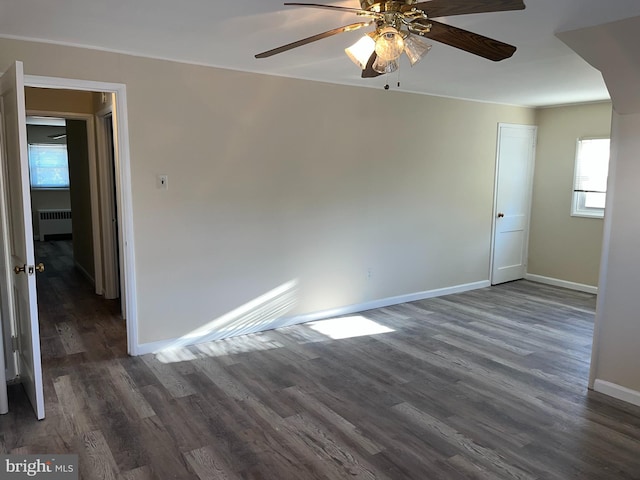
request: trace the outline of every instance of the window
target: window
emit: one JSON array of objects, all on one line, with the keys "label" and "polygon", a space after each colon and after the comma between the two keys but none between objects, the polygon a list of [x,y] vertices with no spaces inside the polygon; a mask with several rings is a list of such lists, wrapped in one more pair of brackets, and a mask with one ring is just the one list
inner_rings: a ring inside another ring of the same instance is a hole
[{"label": "window", "polygon": [[29,144],[28,151],[31,187],[35,189],[44,189],[69,188],[69,175],[67,151],[66,145],[62,144]]},{"label": "window", "polygon": [[610,142],[609,138],[578,139],[577,145],[572,206],[571,216],[576,216],[602,218],[604,215],[609,159]]}]

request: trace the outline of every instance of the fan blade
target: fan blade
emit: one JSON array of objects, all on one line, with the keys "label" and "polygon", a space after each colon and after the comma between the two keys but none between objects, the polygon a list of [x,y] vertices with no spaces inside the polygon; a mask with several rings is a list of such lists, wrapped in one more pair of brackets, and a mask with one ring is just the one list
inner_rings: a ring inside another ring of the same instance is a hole
[{"label": "fan blade", "polygon": [[360,14],[368,14],[372,13],[366,10],[354,8],[329,5],[310,3],[295,3],[285,2],[284,5],[287,6],[296,6],[316,8],[324,9],[328,9],[346,12],[350,12]]},{"label": "fan blade", "polygon": [[523,0],[430,0],[432,1],[422,2],[404,7],[402,11],[408,11],[412,9],[422,10],[431,18],[447,16],[470,14],[519,10],[526,9]]},{"label": "fan blade", "polygon": [[361,77],[364,78],[373,78],[382,75],[382,74],[378,72],[373,69],[373,65],[377,57],[377,53],[373,52],[368,61],[366,67],[362,72]]},{"label": "fan blade", "polygon": [[254,58],[266,58],[307,44],[345,32],[356,30],[361,28],[369,26],[372,22],[361,22],[348,25],[331,30],[285,45],[278,47],[274,49],[257,54]]},{"label": "fan blade", "polygon": [[431,25],[431,32],[424,32],[423,36],[431,39],[488,59],[496,62],[503,60],[512,56],[516,50],[516,47],[460,28],[434,21],[430,20],[417,20],[413,23],[419,23],[426,26]]}]

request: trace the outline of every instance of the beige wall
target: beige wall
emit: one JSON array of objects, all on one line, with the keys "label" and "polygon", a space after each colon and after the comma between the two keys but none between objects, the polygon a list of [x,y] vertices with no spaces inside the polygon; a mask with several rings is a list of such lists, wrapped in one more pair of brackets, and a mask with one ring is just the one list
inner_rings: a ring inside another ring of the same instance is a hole
[{"label": "beige wall", "polygon": [[50,95],[51,89],[36,88],[28,87],[25,90],[25,101],[27,111],[32,110],[64,113],[62,112],[91,114],[94,113],[93,96],[92,92],[80,91],[72,91],[60,89],[55,89],[55,95]]},{"label": "beige wall", "polygon": [[611,126],[611,103],[595,104],[539,109],[536,116],[538,127],[538,140],[534,180],[528,265],[528,273],[591,286],[597,286],[602,245],[603,219],[570,216],[571,208],[576,142],[578,138],[589,136],[609,136]]},{"label": "beige wall", "polygon": [[70,199],[73,219],[72,224],[74,263],[95,283],[95,276],[93,238],[91,200],[90,179],[90,171],[88,153],[87,122],[83,120],[76,120],[66,119],[70,188]]},{"label": "beige wall", "polygon": [[638,344],[640,337],[640,297],[638,290],[640,259],[640,213],[637,198],[640,175],[640,114],[620,115],[614,113],[612,136],[612,168],[609,186],[612,192],[608,197],[608,217],[609,227],[606,234],[607,247],[603,260],[606,267],[602,277],[604,288],[599,298],[594,345],[595,353],[591,377],[636,391],[631,400],[640,406],[640,370],[638,362]]},{"label": "beige wall", "polygon": [[[405,294],[488,280],[497,128],[498,122],[534,124],[535,112],[530,109],[469,102],[388,91],[332,85],[195,66],[80,49],[0,39],[0,65],[21,58],[27,73],[123,83],[127,85],[140,344],[182,336],[290,281],[297,282],[294,307],[286,315],[309,313]],[[156,189],[156,174],[169,175],[169,190]]]}]

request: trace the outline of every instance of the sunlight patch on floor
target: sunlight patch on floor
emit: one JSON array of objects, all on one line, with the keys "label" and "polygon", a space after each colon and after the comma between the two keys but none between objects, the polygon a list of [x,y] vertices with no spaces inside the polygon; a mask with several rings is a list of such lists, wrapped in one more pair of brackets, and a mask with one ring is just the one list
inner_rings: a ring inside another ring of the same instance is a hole
[{"label": "sunlight patch on floor", "polygon": [[304,324],[304,326],[312,329],[317,332],[327,336],[334,340],[387,333],[393,332],[394,330],[362,316],[358,315],[356,316],[343,317],[317,321]]}]

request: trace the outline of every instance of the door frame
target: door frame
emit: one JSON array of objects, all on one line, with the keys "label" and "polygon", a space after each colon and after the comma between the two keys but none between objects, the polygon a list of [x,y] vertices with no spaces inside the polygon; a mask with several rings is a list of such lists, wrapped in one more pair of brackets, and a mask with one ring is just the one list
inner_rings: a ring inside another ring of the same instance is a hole
[{"label": "door frame", "polygon": [[29,87],[74,90],[97,92],[104,92],[114,94],[113,122],[114,128],[113,136],[115,157],[114,161],[116,198],[119,231],[118,240],[122,266],[121,277],[121,291],[123,295],[122,301],[125,308],[122,313],[126,319],[127,339],[127,348],[129,355],[139,355],[138,347],[137,302],[133,219],[130,152],[126,89],[125,84],[33,75],[24,75],[24,85]]},{"label": "door frame", "polygon": [[10,268],[8,249],[9,243],[7,211],[5,196],[6,189],[5,182],[6,173],[5,166],[5,145],[3,115],[0,114],[0,242],[0,276],[2,280],[0,284],[0,317],[2,317],[0,336],[2,343],[0,347],[0,414],[8,414],[8,395],[6,385],[8,379],[14,380],[17,375],[18,352],[13,350],[12,339],[16,332],[15,317],[11,288]]},{"label": "door frame", "polygon": [[535,168],[537,137],[538,126],[534,125],[520,124],[515,124],[500,122],[498,126],[496,140],[496,155],[494,185],[493,205],[492,214],[491,243],[489,271],[489,282],[494,286],[494,270],[495,248],[497,228],[498,202],[498,191],[500,168],[500,141],[502,128],[507,127],[533,131],[533,144],[532,159],[528,174],[528,212],[526,226],[527,234],[524,247],[525,254],[528,254],[531,215],[533,195],[533,187]]},{"label": "door frame", "polygon": [[103,290],[105,298],[112,299],[120,297],[122,313],[125,313],[124,296],[120,286],[119,271],[122,267],[116,245],[117,235],[114,229],[114,219],[116,219],[116,212],[114,206],[114,186],[115,182],[114,173],[114,156],[112,152],[113,141],[111,133],[107,133],[108,124],[113,125],[113,106],[109,105],[95,113],[96,139],[96,144],[98,163],[98,175],[101,211],[100,212],[100,220],[103,250],[103,275],[104,279]]}]

